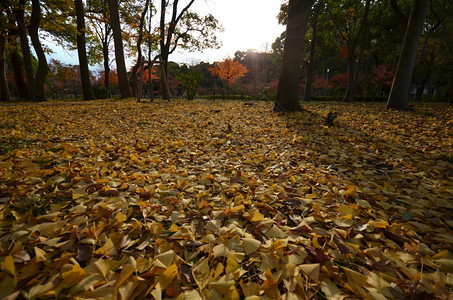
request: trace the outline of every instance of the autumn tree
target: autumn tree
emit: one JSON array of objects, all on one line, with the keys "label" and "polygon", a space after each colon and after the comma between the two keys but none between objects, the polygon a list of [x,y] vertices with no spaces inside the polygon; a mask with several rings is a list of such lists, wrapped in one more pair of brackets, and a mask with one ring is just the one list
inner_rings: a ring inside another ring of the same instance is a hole
[{"label": "autumn tree", "polygon": [[366,0],[365,2],[358,0],[351,0],[349,1],[330,1],[327,6],[328,13],[342,40],[346,45],[346,51],[345,55],[347,58],[348,82],[343,100],[343,101],[348,102],[353,100],[355,87],[355,76],[357,56],[356,50],[360,40],[364,32],[370,8],[371,0]]},{"label": "autumn tree", "polygon": [[[215,33],[216,30],[222,30],[222,26],[219,26],[218,21],[210,14],[203,17],[194,12],[188,11],[195,0],[187,1],[189,2],[181,7],[179,0],[161,0],[160,9],[159,35],[160,51],[159,57],[164,63],[163,72],[168,75],[168,58],[177,48],[189,50],[202,50],[208,48],[217,48],[221,46],[217,39]],[[166,95],[166,88],[162,88],[162,95],[164,99],[170,99],[170,95]],[[166,80],[161,80],[161,84],[165,84]],[[166,21],[169,14],[170,20]]]},{"label": "autumn tree", "polygon": [[6,51],[7,43],[6,34],[4,34],[7,25],[6,17],[3,12],[4,8],[2,3],[0,3],[0,29],[2,33],[0,36],[0,101],[5,102],[10,100],[10,95],[6,77]]},{"label": "autumn tree", "polygon": [[227,56],[223,61],[215,63],[215,65],[209,69],[212,74],[217,76],[226,82],[227,90],[227,94],[229,98],[230,95],[230,86],[239,78],[244,76],[248,71],[246,67],[239,62]]},{"label": "autumn tree", "polygon": [[420,38],[422,31],[427,8],[429,0],[414,0],[405,35],[402,46],[399,60],[389,97],[387,103],[387,108],[393,108],[403,110],[408,109],[408,100],[411,81]]},{"label": "autumn tree", "polygon": [[132,97],[131,90],[129,84],[126,67],[125,60],[123,44],[121,28],[119,12],[119,6],[117,0],[108,0],[108,5],[110,13],[111,19],[111,24],[113,32],[114,43],[115,49],[115,60],[116,62],[118,75],[121,98],[127,98]]},{"label": "autumn tree", "polygon": [[88,61],[86,49],[86,41],[85,34],[86,30],[85,25],[85,17],[84,8],[82,0],[75,0],[75,7],[77,22],[77,48],[79,60],[83,96],[84,100],[91,100],[95,98],[93,92],[91,85],[89,74]]},{"label": "autumn tree", "polygon": [[104,70],[103,71],[104,78],[103,85],[107,90],[110,96],[110,64],[109,49],[111,42],[113,38],[110,17],[108,10],[107,0],[93,0],[87,2],[87,15],[90,28],[93,30],[95,37],[98,41],[102,50],[103,66]]},{"label": "autumn tree", "polygon": [[302,110],[298,99],[298,85],[300,70],[302,63],[304,40],[308,22],[314,0],[305,1],[303,0],[289,0],[288,7],[288,18],[286,28],[286,35],[283,56],[282,66],[277,93],[277,98],[274,107],[274,111],[293,111]]},{"label": "autumn tree", "polygon": [[149,0],[146,0],[145,3],[143,10],[141,14],[138,27],[137,50],[137,59],[136,63],[133,67],[131,74],[132,89],[132,93],[134,97],[136,96],[137,84],[137,72],[140,66],[141,61],[143,57],[142,56],[142,51],[141,47],[143,39],[144,32],[144,28],[146,20],[145,18],[147,13],[150,2]]}]

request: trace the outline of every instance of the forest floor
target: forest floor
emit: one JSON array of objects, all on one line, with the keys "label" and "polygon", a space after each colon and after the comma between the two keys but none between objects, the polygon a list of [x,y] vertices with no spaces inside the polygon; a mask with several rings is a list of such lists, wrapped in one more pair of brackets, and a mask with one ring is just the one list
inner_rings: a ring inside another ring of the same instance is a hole
[{"label": "forest floor", "polygon": [[[319,299],[366,298],[370,299],[449,298],[453,289],[453,107],[446,104],[416,104],[413,112],[388,111],[384,104],[302,103],[311,113],[274,114],[270,102],[159,101],[147,104],[129,101],[118,101],[31,104],[0,106],[0,297],[36,299],[61,298],[132,299],[137,298],[224,299]],[[338,112],[333,126],[325,126],[327,112]]]}]

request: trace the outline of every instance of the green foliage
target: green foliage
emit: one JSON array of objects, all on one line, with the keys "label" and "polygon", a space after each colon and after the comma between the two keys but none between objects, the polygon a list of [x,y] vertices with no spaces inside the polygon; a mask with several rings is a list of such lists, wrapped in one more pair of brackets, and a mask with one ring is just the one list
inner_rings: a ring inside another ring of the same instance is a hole
[{"label": "green foliage", "polygon": [[192,70],[190,70],[185,73],[180,73],[176,75],[176,79],[180,81],[181,85],[186,89],[185,93],[187,97],[188,100],[192,100],[194,99],[196,95],[196,91],[197,87],[199,87],[202,80],[203,80],[203,76],[202,74]]},{"label": "green foliage", "polygon": [[108,89],[104,87],[100,86],[93,86],[93,92],[96,99],[107,99],[110,97],[110,93]]},{"label": "green foliage", "polygon": [[209,48],[219,49],[222,44],[217,38],[217,31],[223,31],[223,27],[219,23],[217,19],[213,15],[209,14],[203,17],[195,12],[187,11],[182,17],[180,21],[180,25],[176,28],[172,47],[176,48],[178,46],[183,49],[198,51]]}]

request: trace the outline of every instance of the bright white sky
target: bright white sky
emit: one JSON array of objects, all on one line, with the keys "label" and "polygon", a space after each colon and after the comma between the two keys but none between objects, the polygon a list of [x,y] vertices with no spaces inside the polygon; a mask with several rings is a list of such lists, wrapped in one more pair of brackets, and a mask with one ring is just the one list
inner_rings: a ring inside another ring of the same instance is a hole
[{"label": "bright white sky", "polygon": [[227,56],[233,56],[236,51],[245,51],[248,49],[255,49],[261,51],[270,50],[272,44],[279,35],[285,30],[284,26],[279,25],[276,17],[279,11],[282,0],[198,0],[193,4],[192,9],[204,15],[211,13],[219,22],[224,28],[224,32],[218,33],[218,39],[222,42],[223,46],[219,49],[209,49],[202,52],[204,53],[196,52],[191,53],[187,52],[181,54],[175,52],[169,59],[176,61],[182,61],[190,63],[202,60],[208,62],[220,61]]},{"label": "bright white sky", "polygon": [[[196,11],[201,15],[212,14],[224,28],[224,32],[218,32],[218,39],[222,42],[223,46],[219,49],[208,49],[202,52],[180,52],[177,50],[169,58],[171,61],[195,64],[201,61],[210,62],[219,61],[228,56],[234,56],[235,51],[245,51],[248,49],[255,49],[259,51],[270,50],[272,42],[285,30],[284,26],[279,25],[276,17],[279,11],[282,0],[196,0],[190,9]],[[54,45],[50,44],[51,48],[57,52],[50,56],[68,64],[78,64],[78,60],[76,51],[69,53]]]}]

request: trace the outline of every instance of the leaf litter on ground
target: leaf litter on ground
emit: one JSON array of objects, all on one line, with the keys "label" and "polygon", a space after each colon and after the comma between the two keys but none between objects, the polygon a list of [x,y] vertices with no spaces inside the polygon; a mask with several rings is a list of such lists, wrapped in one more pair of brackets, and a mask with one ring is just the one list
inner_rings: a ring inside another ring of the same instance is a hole
[{"label": "leaf litter on ground", "polygon": [[[388,111],[382,104],[303,103],[308,111],[282,115],[271,112],[272,103],[256,102],[246,105],[242,102],[178,101],[140,104],[130,101],[34,104],[0,107],[0,297],[35,299],[58,298],[133,299],[139,298],[214,299],[342,299],[346,298],[403,299],[415,295],[421,298],[449,299],[453,288],[453,108],[440,104],[416,105],[415,112]],[[323,118],[330,112],[338,114],[333,126],[326,126]]]}]

